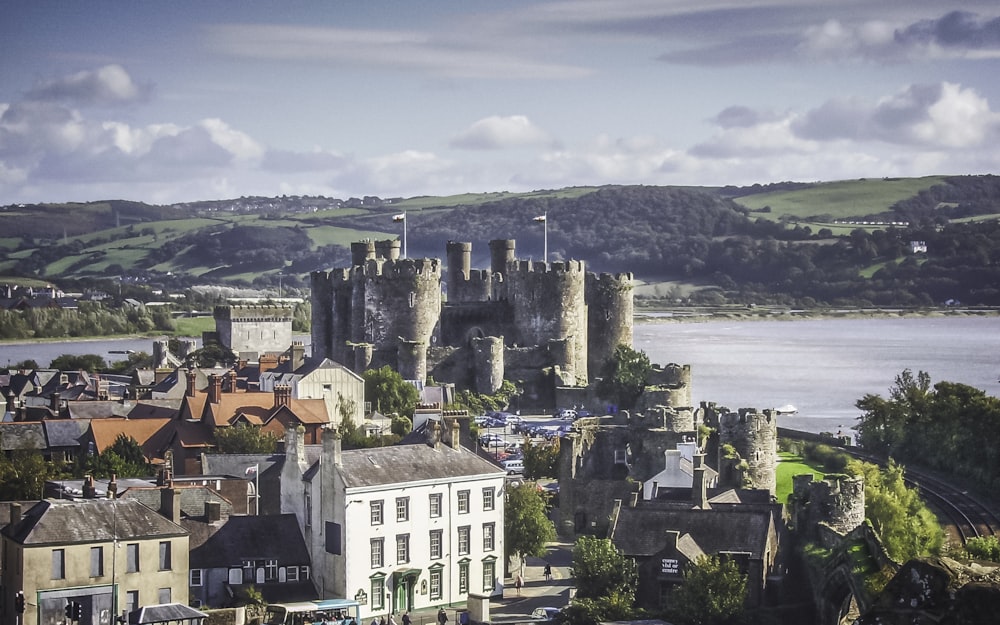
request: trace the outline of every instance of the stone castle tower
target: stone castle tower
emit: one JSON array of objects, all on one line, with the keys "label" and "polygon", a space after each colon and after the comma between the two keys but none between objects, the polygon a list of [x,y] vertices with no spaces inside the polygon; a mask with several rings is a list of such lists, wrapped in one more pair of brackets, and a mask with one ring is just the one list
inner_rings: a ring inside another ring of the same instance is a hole
[{"label": "stone castle tower", "polygon": [[431,372],[436,380],[459,383],[482,392],[494,392],[504,377],[532,378],[541,385],[540,371],[548,369],[557,385],[583,386],[620,343],[632,345],[632,274],[587,274],[584,261],[536,262],[517,259],[515,240],[491,240],[489,269],[472,269],[472,243],[448,241],[444,272],[439,259],[399,259],[399,241],[360,242],[352,245],[352,267],[312,272],[312,341],[314,355],[339,361],[358,371],[387,364],[396,368],[406,379],[424,380]]},{"label": "stone castle tower", "polygon": [[747,487],[767,490],[774,494],[776,486],[775,481],[775,473],[777,461],[777,423],[776,414],[769,410],[758,411],[751,408],[743,408],[736,412],[725,412],[718,416],[719,445],[731,444],[745,464],[744,477]]}]

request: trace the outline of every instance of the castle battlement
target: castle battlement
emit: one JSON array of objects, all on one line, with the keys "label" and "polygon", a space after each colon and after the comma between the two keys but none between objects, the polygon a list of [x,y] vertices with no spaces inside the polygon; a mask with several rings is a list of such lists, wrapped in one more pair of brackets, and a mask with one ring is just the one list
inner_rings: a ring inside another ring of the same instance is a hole
[{"label": "castle battlement", "polygon": [[575,260],[546,262],[540,261],[518,260],[513,263],[512,272],[531,273],[585,273],[585,263],[581,260]]},{"label": "castle battlement", "polygon": [[428,258],[416,259],[401,259],[395,260],[380,258],[366,260],[363,270],[366,277],[382,276],[387,277],[413,277],[417,276],[430,277],[440,277],[441,269],[440,260]]},{"label": "castle battlement", "polygon": [[239,305],[226,305],[216,306],[213,311],[213,317],[218,320],[231,321],[283,321],[293,318],[293,309],[287,306],[268,304],[241,304]]},{"label": "castle battlement", "polygon": [[604,272],[600,273],[592,272],[588,272],[587,277],[588,283],[593,282],[597,284],[619,285],[626,284],[630,287],[634,277],[633,273],[629,272],[619,273],[612,273]]}]

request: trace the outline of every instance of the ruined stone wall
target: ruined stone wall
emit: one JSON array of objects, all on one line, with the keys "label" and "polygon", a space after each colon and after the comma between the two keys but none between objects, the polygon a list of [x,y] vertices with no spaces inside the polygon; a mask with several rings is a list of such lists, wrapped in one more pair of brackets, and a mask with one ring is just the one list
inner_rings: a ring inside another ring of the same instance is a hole
[{"label": "ruined stone wall", "polygon": [[807,535],[811,528],[824,524],[840,534],[845,535],[863,524],[865,517],[864,481],[862,476],[828,476],[822,480],[814,480],[813,474],[794,475],[791,511],[796,527]]},{"label": "ruined stone wall", "polygon": [[441,309],[440,344],[455,346],[471,345],[471,338],[489,336],[506,336],[511,330],[510,320],[512,316],[508,302],[467,302],[454,305],[449,303]]},{"label": "ruined stone wall", "polygon": [[479,393],[486,394],[491,394],[500,389],[504,378],[504,352],[503,337],[492,337],[475,338],[472,342],[472,347],[474,354],[475,383],[474,390]]}]

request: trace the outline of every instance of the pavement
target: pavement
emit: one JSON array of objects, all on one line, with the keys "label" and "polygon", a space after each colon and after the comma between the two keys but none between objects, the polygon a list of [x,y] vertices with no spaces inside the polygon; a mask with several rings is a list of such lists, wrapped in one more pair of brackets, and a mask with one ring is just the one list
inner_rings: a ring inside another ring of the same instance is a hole
[{"label": "pavement", "polygon": [[[493,598],[490,603],[490,617],[528,616],[537,607],[550,607],[563,608],[569,605],[571,589],[573,585],[570,569],[572,562],[572,542],[553,542],[548,545],[548,551],[544,558],[528,557],[526,561],[522,576],[524,582],[519,594],[513,585],[517,571],[511,571],[512,576],[504,580],[504,589],[502,598]],[[413,625],[437,625],[437,608],[430,610],[415,611],[410,614]],[[447,610],[449,621],[448,625],[459,625],[459,614],[466,609],[464,604],[450,606]],[[545,563],[551,564],[552,580],[546,580],[544,574]],[[401,623],[399,615],[396,616],[397,625]]]}]

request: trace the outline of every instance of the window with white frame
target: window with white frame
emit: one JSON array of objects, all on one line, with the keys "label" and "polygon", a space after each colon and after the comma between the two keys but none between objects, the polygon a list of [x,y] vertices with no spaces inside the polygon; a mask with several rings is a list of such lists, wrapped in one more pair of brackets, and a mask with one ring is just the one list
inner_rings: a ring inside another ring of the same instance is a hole
[{"label": "window with white frame", "polygon": [[483,561],[483,591],[492,593],[495,586],[495,562],[491,560]]},{"label": "window with white frame", "polygon": [[90,577],[100,577],[104,575],[104,551],[103,547],[99,546],[90,548]]},{"label": "window with white frame", "polygon": [[172,566],[171,549],[171,545],[170,541],[161,541],[159,544],[159,570],[162,571],[171,570]]},{"label": "window with white frame", "polygon": [[483,523],[483,551],[494,551],[494,537],[495,523]]},{"label": "window with white frame", "polygon": [[442,516],[442,495],[439,493],[431,493],[429,496],[429,516],[432,518],[437,518]]},{"label": "window with white frame", "polygon": [[384,564],[384,538],[373,538],[371,541],[371,568],[381,568]]},{"label": "window with white frame", "polygon": [[189,581],[189,585],[193,587],[198,587],[202,586],[203,582],[203,569],[190,569]]},{"label": "window with white frame", "polygon": [[126,569],[126,573],[135,573],[140,571],[139,550],[139,543],[128,543],[126,546],[126,554],[127,558]]},{"label": "window with white frame", "polygon": [[458,529],[458,555],[468,555],[470,551],[470,526],[460,526]]},{"label": "window with white frame", "polygon": [[409,497],[398,497],[396,500],[396,518],[397,522],[404,522],[409,520]]},{"label": "window with white frame", "polygon": [[385,605],[385,580],[383,576],[380,576],[371,578],[371,603],[373,610],[378,611],[382,610]]},{"label": "window with white frame", "polygon": [[299,582],[299,567],[295,566],[291,566],[286,568],[286,582]]},{"label": "window with white frame", "polygon": [[409,542],[409,534],[401,534],[396,536],[396,546],[397,564],[407,563],[410,561]]},{"label": "window with white frame", "polygon": [[467,560],[459,562],[459,593],[464,594],[469,592],[469,563]]},{"label": "window with white frame", "polygon": [[495,487],[488,487],[483,489],[483,511],[491,511],[495,509]]},{"label": "window with white frame", "polygon": [[435,530],[431,530],[429,538],[430,549],[430,553],[429,555],[431,559],[440,559],[442,556],[442,542],[443,534],[442,530],[439,529]]},{"label": "window with white frame", "polygon": [[430,600],[440,600],[442,597],[442,569],[430,569]]},{"label": "window with white frame", "polygon": [[457,492],[457,510],[459,514],[465,514],[469,512],[469,508],[470,490],[462,490]]},{"label": "window with white frame", "polygon": [[377,501],[371,501],[370,506],[371,510],[370,514],[371,518],[371,525],[381,525],[383,522],[383,503],[382,499]]}]

